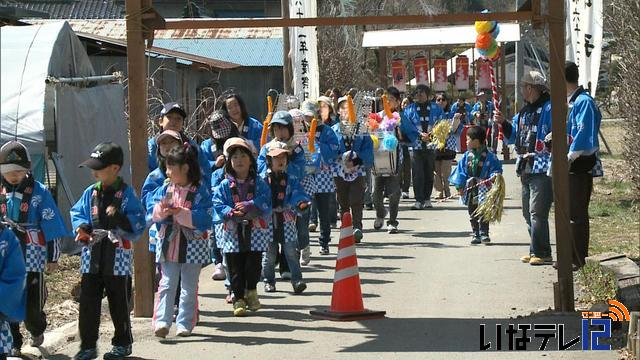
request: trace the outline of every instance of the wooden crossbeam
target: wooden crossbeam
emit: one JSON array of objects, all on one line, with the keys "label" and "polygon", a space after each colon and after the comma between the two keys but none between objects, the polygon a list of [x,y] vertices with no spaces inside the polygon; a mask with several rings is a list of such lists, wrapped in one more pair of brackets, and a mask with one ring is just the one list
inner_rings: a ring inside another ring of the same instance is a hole
[{"label": "wooden crossbeam", "polygon": [[155,30],[168,29],[202,29],[225,28],[272,27],[324,26],[359,25],[394,25],[423,24],[427,23],[434,24],[467,24],[481,20],[506,22],[521,21],[533,21],[534,12],[530,11],[520,11],[518,12],[500,12],[483,14],[477,13],[457,13],[433,15],[376,16],[327,17],[305,18],[268,18],[234,19],[167,19],[164,26]]}]

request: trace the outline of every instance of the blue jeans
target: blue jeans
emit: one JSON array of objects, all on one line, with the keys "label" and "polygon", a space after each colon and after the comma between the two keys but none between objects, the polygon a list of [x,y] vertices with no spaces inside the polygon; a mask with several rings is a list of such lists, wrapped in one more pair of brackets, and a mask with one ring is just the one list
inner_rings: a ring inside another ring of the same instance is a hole
[{"label": "blue jeans", "polygon": [[302,274],[299,262],[299,256],[297,250],[297,242],[293,241],[280,243],[276,241],[272,241],[269,245],[267,252],[263,253],[262,264],[262,278],[265,283],[275,284],[275,264],[278,257],[278,249],[279,245],[283,246],[283,251],[291,273],[291,280],[292,284],[302,280]]},{"label": "blue jeans", "polygon": [[156,302],[154,318],[154,325],[156,329],[160,327],[171,327],[172,319],[174,312],[174,301],[176,292],[180,286],[180,299],[178,315],[176,318],[177,329],[192,330],[196,323],[198,311],[197,291],[199,276],[202,266],[201,264],[183,264],[167,261],[162,263],[162,276],[156,296]]},{"label": "blue jeans", "polygon": [[331,215],[335,213],[335,208],[332,209],[331,204],[332,197],[335,199],[335,193],[316,193],[314,197],[314,206],[317,210],[317,214],[319,215],[320,235],[319,240],[320,244],[327,244],[330,242],[331,226]]},{"label": "blue jeans", "polygon": [[540,257],[551,257],[551,251],[549,229],[549,223],[548,219],[553,197],[552,178],[544,174],[524,174],[521,176],[522,190],[522,203],[523,215],[527,224],[531,240],[530,245],[530,254]]},{"label": "blue jeans", "polygon": [[[318,225],[319,215],[317,214],[324,212],[327,214],[327,218],[329,223],[329,229],[331,224],[336,224],[338,219],[337,212],[337,201],[336,197],[335,193],[316,193],[312,200],[312,204],[310,216],[310,223]],[[318,204],[317,198],[319,194],[322,197],[324,202],[324,197],[327,197],[326,207],[322,207],[326,204]]]},{"label": "blue jeans", "polygon": [[301,250],[309,246],[309,228],[308,228],[310,217],[310,211],[304,211],[301,215],[297,216],[296,220],[296,224],[298,236],[298,249]]}]

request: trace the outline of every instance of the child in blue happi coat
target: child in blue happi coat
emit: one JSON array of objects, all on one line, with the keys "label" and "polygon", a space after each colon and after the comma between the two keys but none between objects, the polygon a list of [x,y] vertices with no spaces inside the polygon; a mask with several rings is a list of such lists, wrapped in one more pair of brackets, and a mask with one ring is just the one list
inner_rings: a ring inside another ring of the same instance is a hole
[{"label": "child in blue happi coat", "polygon": [[[187,114],[180,104],[173,102],[171,102],[164,105],[157,123],[163,132],[169,130],[177,132],[181,136],[180,143],[188,142],[192,145],[197,147],[198,145],[194,139],[190,139],[184,132],[185,124],[187,121]],[[150,138],[148,141],[148,166],[149,172],[153,172],[159,165],[158,150],[158,144],[155,138]],[[206,157],[201,155],[198,159],[203,178],[208,180],[211,173],[211,169],[207,160]]]},{"label": "child in blue happi coat", "polygon": [[21,354],[12,354],[13,339],[10,327],[10,322],[15,322],[23,320],[25,315],[26,298],[25,285],[26,271],[24,259],[21,253],[19,241],[11,230],[3,225],[0,225],[0,293],[4,299],[0,303],[0,359],[5,359],[9,356],[18,356]]},{"label": "child in blue happi coat", "polygon": [[[332,176],[322,177],[322,164],[333,163],[338,155],[338,139],[330,126],[319,122],[316,127],[314,143],[314,153],[309,148],[309,142],[308,133],[314,118],[319,119],[318,106],[316,102],[308,100],[301,105],[301,110],[294,109],[289,112],[293,116],[294,126],[298,122],[305,131],[302,144],[305,151],[305,165],[304,178],[300,181],[305,192],[312,200],[317,193],[328,193],[333,196],[334,186]],[[297,219],[298,245],[300,252],[300,265],[309,265],[311,252],[309,244],[309,237],[311,214],[310,210],[299,215]],[[329,212],[326,208],[327,213],[321,214],[321,237],[330,238],[330,229]]]},{"label": "child in blue happi coat", "polygon": [[479,204],[483,202],[487,191],[491,188],[491,181],[494,175],[502,172],[502,165],[500,160],[498,160],[496,155],[488,150],[485,142],[486,138],[486,132],[481,126],[472,126],[467,132],[467,150],[458,164],[456,168],[449,178],[450,183],[456,187],[463,203],[468,206],[468,211],[473,232],[471,244],[490,243],[489,230],[489,223],[473,215]]},{"label": "child in blue happi coat", "polygon": [[[200,154],[206,157],[212,171],[211,188],[212,194],[214,188],[219,184],[223,177],[224,172],[221,170],[224,166],[225,160],[223,152],[223,146],[227,139],[240,136],[237,128],[229,118],[227,113],[223,110],[217,110],[212,113],[208,119],[211,132],[211,138],[203,141],[200,147]],[[222,253],[217,245],[215,228],[210,234],[211,256],[215,266],[214,272],[212,275],[212,280],[224,280],[228,277],[224,268]],[[214,175],[215,171],[218,174]]]},{"label": "child in blue happi coat", "polygon": [[225,169],[225,178],[215,190],[213,197],[214,211],[214,222],[223,224],[221,244],[231,278],[231,286],[234,297],[233,307],[235,316],[245,316],[247,308],[252,311],[256,311],[261,307],[256,290],[260,277],[262,252],[267,251],[270,241],[270,234],[271,193],[269,187],[260,177],[257,172],[256,163],[252,150],[252,146],[245,140],[241,138],[231,138],[224,144],[224,152],[226,160]]},{"label": "child in blue happi coat", "polygon": [[[31,164],[29,152],[23,144],[17,141],[9,141],[0,148],[0,173],[2,173],[2,185],[0,190],[4,199],[0,208],[0,216],[4,219],[9,220],[14,224],[13,229],[21,243],[27,271],[27,285],[26,289],[27,299],[25,326],[31,337],[31,346],[37,347],[41,345],[44,339],[44,334],[47,324],[46,315],[43,310],[47,295],[44,274],[45,270],[52,271],[56,269],[58,259],[60,255],[59,244],[62,237],[70,235],[67,227],[50,193],[44,185],[34,179],[30,172]],[[19,354],[23,343],[23,339],[20,330],[20,324],[16,322],[11,324],[13,338],[14,354]]]},{"label": "child in blue happi coat", "polygon": [[76,241],[83,243],[80,269],[82,274],[79,316],[79,331],[81,342],[81,349],[74,358],[80,360],[97,358],[96,348],[99,332],[102,299],[105,292],[107,296],[115,333],[112,339],[113,349],[104,355],[104,359],[121,359],[131,354],[133,341],[129,316],[130,304],[129,283],[132,267],[132,243],[140,237],[146,226],[144,208],[131,187],[127,185],[119,175],[124,159],[122,148],[115,143],[101,143],[92,151],[91,157],[79,166],[91,168],[97,183],[89,186],[70,211],[72,225],[76,235]]},{"label": "child in blue happi coat", "polygon": [[278,111],[273,116],[269,125],[270,135],[272,140],[263,146],[260,151],[257,161],[257,165],[259,174],[263,175],[268,171],[267,157],[267,153],[270,149],[272,144],[284,142],[291,154],[291,160],[287,166],[287,173],[291,176],[300,181],[304,178],[304,173],[306,161],[303,149],[293,136],[294,134],[293,118],[289,112],[285,111]]},{"label": "child in blue happi coat", "polygon": [[187,143],[182,146],[170,150],[166,157],[166,172],[168,179],[163,186],[155,191],[150,200],[146,203],[147,215],[157,226],[156,262],[161,263],[162,275],[156,298],[154,317],[154,330],[157,337],[166,338],[172,322],[174,298],[180,281],[180,300],[177,318],[177,336],[189,336],[197,321],[198,306],[197,297],[198,280],[202,265],[206,265],[210,260],[208,241],[208,231],[211,226],[211,197],[208,184],[201,181],[201,174],[197,159],[197,149]]},{"label": "child in blue happi coat", "polygon": [[262,177],[269,185],[271,190],[272,210],[271,228],[272,234],[272,239],[262,260],[262,275],[265,285],[265,292],[275,292],[275,266],[279,245],[283,247],[284,258],[288,265],[291,275],[291,282],[295,293],[300,294],[306,289],[306,285],[302,280],[302,274],[299,262],[299,257],[297,252],[298,236],[296,225],[297,212],[307,211],[311,199],[304,191],[299,181],[287,173],[287,167],[289,152],[285,143],[271,143],[267,158],[269,169]]}]

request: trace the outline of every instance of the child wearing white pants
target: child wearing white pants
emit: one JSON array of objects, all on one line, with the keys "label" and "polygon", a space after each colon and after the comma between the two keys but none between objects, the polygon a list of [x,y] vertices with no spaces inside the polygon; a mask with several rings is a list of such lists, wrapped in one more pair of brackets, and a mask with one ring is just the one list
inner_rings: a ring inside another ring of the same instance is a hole
[{"label": "child wearing white pants", "polygon": [[174,300],[180,283],[180,297],[178,314],[176,318],[177,336],[190,336],[198,318],[197,292],[201,266],[210,262],[210,254],[207,231],[211,228],[212,219],[211,214],[212,205],[209,184],[201,183],[196,149],[187,143],[185,147],[172,148],[166,157],[167,176],[170,181],[157,190],[147,200],[147,210],[158,229],[156,251],[156,261],[161,264],[161,278],[155,301],[153,324],[156,337],[164,338],[168,335],[174,311]]},{"label": "child wearing white pants", "polygon": [[201,264],[196,264],[168,262],[162,263],[162,277],[160,282],[156,299],[154,315],[155,329],[169,329],[172,323],[172,319],[174,312],[174,303],[176,291],[181,278],[181,284],[178,316],[176,318],[177,335],[184,335],[185,332],[189,332],[194,328],[197,321],[198,306],[197,295],[198,280],[202,266]]}]

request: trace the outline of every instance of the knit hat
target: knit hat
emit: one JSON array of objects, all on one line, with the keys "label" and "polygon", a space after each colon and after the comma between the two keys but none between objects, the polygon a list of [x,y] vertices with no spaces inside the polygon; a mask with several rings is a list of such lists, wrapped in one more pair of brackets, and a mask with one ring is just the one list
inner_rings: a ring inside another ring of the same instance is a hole
[{"label": "knit hat", "polygon": [[226,112],[221,110],[217,110],[212,113],[208,118],[211,130],[212,138],[215,139],[224,139],[230,136],[232,132],[233,127],[235,126],[227,116]]},{"label": "knit hat", "polygon": [[305,100],[307,101],[304,101],[301,107],[301,109],[302,113],[306,116],[314,117],[317,116],[318,112],[318,103],[310,100]]},{"label": "knit hat", "polygon": [[294,123],[303,122],[306,120],[305,115],[302,110],[296,109],[293,109],[289,110],[289,114],[290,114]]},{"label": "knit hat", "polygon": [[31,160],[30,155],[26,147],[21,143],[17,141],[9,141],[0,148],[0,172],[23,171],[29,171],[31,167]]}]

